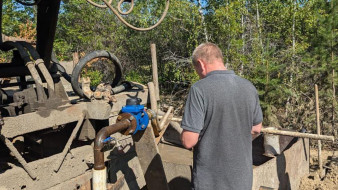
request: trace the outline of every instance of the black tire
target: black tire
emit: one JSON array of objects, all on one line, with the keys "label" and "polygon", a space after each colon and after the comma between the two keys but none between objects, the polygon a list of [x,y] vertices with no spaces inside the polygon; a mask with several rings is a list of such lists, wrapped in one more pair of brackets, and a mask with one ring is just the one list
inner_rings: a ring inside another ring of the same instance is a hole
[{"label": "black tire", "polygon": [[72,87],[75,93],[80,96],[80,97],[85,98],[84,94],[82,90],[78,81],[78,79],[81,73],[81,71],[87,63],[93,59],[98,58],[106,58],[112,61],[115,67],[115,78],[114,78],[112,83],[111,84],[112,88],[119,84],[122,78],[123,73],[122,72],[122,67],[120,62],[117,57],[113,54],[107,51],[103,50],[98,50],[90,53],[85,56],[79,60],[78,64],[75,67],[72,73],[71,82]]}]

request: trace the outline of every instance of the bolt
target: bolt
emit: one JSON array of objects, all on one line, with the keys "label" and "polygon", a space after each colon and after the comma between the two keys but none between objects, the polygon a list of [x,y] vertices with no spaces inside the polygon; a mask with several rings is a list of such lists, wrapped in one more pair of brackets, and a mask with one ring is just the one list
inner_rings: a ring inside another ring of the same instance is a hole
[{"label": "bolt", "polygon": [[112,145],[115,145],[116,144],[116,140],[114,140],[110,141],[111,146]]},{"label": "bolt", "polygon": [[120,114],[117,118],[117,120],[121,120],[122,118],[122,116]]},{"label": "bolt", "polygon": [[130,130],[129,133],[130,134],[134,132],[133,130]]},{"label": "bolt", "polygon": [[145,127],[145,125],[143,123],[141,127],[143,130]]},{"label": "bolt", "polygon": [[130,116],[129,120],[131,121],[135,119],[134,116]]}]

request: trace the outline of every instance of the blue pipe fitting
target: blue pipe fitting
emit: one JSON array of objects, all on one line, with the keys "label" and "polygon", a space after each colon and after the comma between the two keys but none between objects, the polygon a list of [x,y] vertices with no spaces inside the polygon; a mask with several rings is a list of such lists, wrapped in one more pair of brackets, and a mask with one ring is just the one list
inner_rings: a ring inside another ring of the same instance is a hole
[{"label": "blue pipe fitting", "polygon": [[137,126],[133,134],[135,134],[139,131],[142,131],[146,129],[148,125],[149,121],[149,117],[145,110],[144,105],[139,105],[139,101],[137,105],[133,104],[129,104],[128,106],[128,99],[127,101],[127,105],[122,107],[121,113],[128,113],[132,115],[135,117],[137,124]]}]

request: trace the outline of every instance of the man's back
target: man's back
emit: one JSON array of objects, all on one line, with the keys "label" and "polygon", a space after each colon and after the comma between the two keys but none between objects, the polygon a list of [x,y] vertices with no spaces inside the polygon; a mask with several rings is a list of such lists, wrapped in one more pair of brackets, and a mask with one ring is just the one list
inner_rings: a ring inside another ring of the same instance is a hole
[{"label": "man's back", "polygon": [[247,80],[235,75],[233,71],[223,70],[209,72],[206,77],[193,85],[189,94],[182,123],[182,128],[191,131],[199,133],[199,140],[194,150],[193,188],[198,189],[242,189],[244,190],[251,189],[252,183],[252,152],[251,127],[262,122],[262,115],[258,97],[255,87]]}]

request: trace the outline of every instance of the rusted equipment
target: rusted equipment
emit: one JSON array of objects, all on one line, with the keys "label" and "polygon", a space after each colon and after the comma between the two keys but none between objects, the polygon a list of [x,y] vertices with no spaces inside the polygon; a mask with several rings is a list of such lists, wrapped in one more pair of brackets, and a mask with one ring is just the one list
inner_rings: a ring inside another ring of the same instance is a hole
[{"label": "rusted equipment", "polygon": [[37,93],[38,101],[42,101],[45,100],[45,95],[43,91],[42,81],[37,70],[36,69],[33,61],[31,60],[29,55],[22,45],[20,44],[21,43],[8,41],[0,44],[0,49],[4,51],[7,51],[12,49],[15,48],[19,51],[20,57],[23,59],[24,63],[24,64],[28,69],[31,75],[35,82],[37,90]]},{"label": "rusted equipment", "polygon": [[[0,124],[0,131],[4,144],[0,143],[0,156],[6,159],[4,163],[0,163],[0,188],[19,189],[78,189],[79,185],[88,184],[93,166],[102,167],[102,163],[93,161],[101,160],[104,167],[104,160],[101,154],[103,150],[92,151],[91,142],[102,125],[106,126],[113,123],[113,119],[121,109],[120,102],[124,102],[129,97],[141,98],[143,102],[147,100],[148,93],[147,89],[143,90],[134,89],[123,95],[117,93],[136,86],[132,83],[125,82],[120,85],[120,80],[122,76],[122,68],[120,64],[115,65],[116,77],[111,86],[100,85],[96,87],[96,91],[90,93],[86,100],[75,96],[68,84],[64,83],[62,76],[68,81],[78,81],[78,75],[70,77],[68,70],[59,67],[60,63],[52,55],[53,44],[61,0],[40,0],[26,1],[18,0],[18,2],[27,5],[37,5],[37,29],[36,42],[29,41],[16,38],[5,38],[5,43],[1,34],[0,45],[1,50],[6,51],[14,50],[12,59],[6,63],[0,64],[0,77],[13,77],[9,82],[1,86],[1,90],[5,92],[1,94],[1,109],[4,123]],[[139,130],[147,129],[147,124],[142,123],[138,127],[137,116],[132,114],[122,113],[113,129],[104,129],[98,133],[98,139],[106,134],[122,130],[124,134],[132,134]],[[97,170],[98,175],[94,174],[94,182],[106,183],[106,170]],[[120,14],[127,14],[132,11],[133,5],[127,12],[122,12],[122,2],[135,2],[127,0],[121,0],[118,4],[119,8],[117,9]],[[116,57],[105,50],[106,58],[118,62]],[[90,90],[88,80],[81,90]],[[166,4],[164,16],[167,12],[169,0],[165,0]],[[154,28],[163,20],[163,15],[159,22],[146,30]],[[141,116],[149,114],[142,108]],[[85,179],[77,181],[81,175],[86,175]],[[11,140],[19,136],[21,141]],[[77,66],[76,72],[80,73],[81,68]],[[81,84],[76,86],[75,94],[79,88]],[[157,148],[153,142],[152,151]],[[158,118],[154,117],[151,121],[156,122]],[[118,141],[110,141],[111,145]],[[162,179],[160,184],[167,182]],[[121,95],[119,100],[115,96]],[[83,134],[76,138],[78,133]],[[145,184],[140,184],[140,188],[144,186]],[[34,48],[30,43],[35,43]],[[100,51],[94,51],[95,55]],[[83,122],[85,116],[87,122]],[[4,4],[1,0],[0,5]],[[71,154],[67,153],[71,150]]]},{"label": "rusted equipment", "polygon": [[117,132],[128,129],[128,128],[132,127],[132,123],[131,121],[136,119],[130,114],[129,113],[129,118],[127,117],[122,119],[117,123],[101,129],[98,133],[94,142],[94,158],[93,179],[93,189],[96,190],[105,190],[106,188],[106,168],[104,162],[104,152],[101,150],[104,146],[105,142],[104,140],[108,138],[111,135]]},{"label": "rusted equipment", "polygon": [[54,84],[52,77],[45,65],[43,60],[40,57],[38,53],[32,45],[28,43],[23,41],[19,41],[18,43],[27,49],[34,60],[34,65],[38,66],[38,67],[47,83],[48,92],[49,98],[50,98],[54,97],[55,93]]},{"label": "rusted equipment", "polygon": [[126,116],[117,123],[101,129],[97,134],[96,138],[94,142],[94,169],[97,170],[101,170],[105,168],[104,161],[104,156],[102,150],[102,149],[104,145],[104,140],[111,135],[117,132],[118,132],[131,128],[135,127],[135,122],[131,122],[136,119],[135,118],[134,119],[130,113],[128,119]]},{"label": "rusted equipment", "polygon": [[64,149],[61,154],[60,157],[61,158],[57,161],[56,162],[54,169],[55,172],[57,172],[60,168],[64,159],[68,152],[72,143],[76,136],[76,135],[80,128],[82,124],[85,117],[85,114],[82,114],[79,119],[76,126],[75,127],[72,132],[71,135],[68,140],[66,145],[65,145]]},{"label": "rusted equipment", "polygon": [[26,161],[21,155],[10,140],[4,136],[2,135],[0,135],[0,138],[4,143],[7,147],[12,153],[14,156],[16,158],[26,171],[30,177],[34,180],[38,177],[36,175],[28,165]]},{"label": "rusted equipment", "polygon": [[36,37],[37,41],[36,42],[36,49],[40,56],[44,61],[48,70],[51,70],[52,67],[51,58],[52,53],[55,34],[61,0],[41,0],[37,5],[37,30],[36,28],[37,33]]}]

